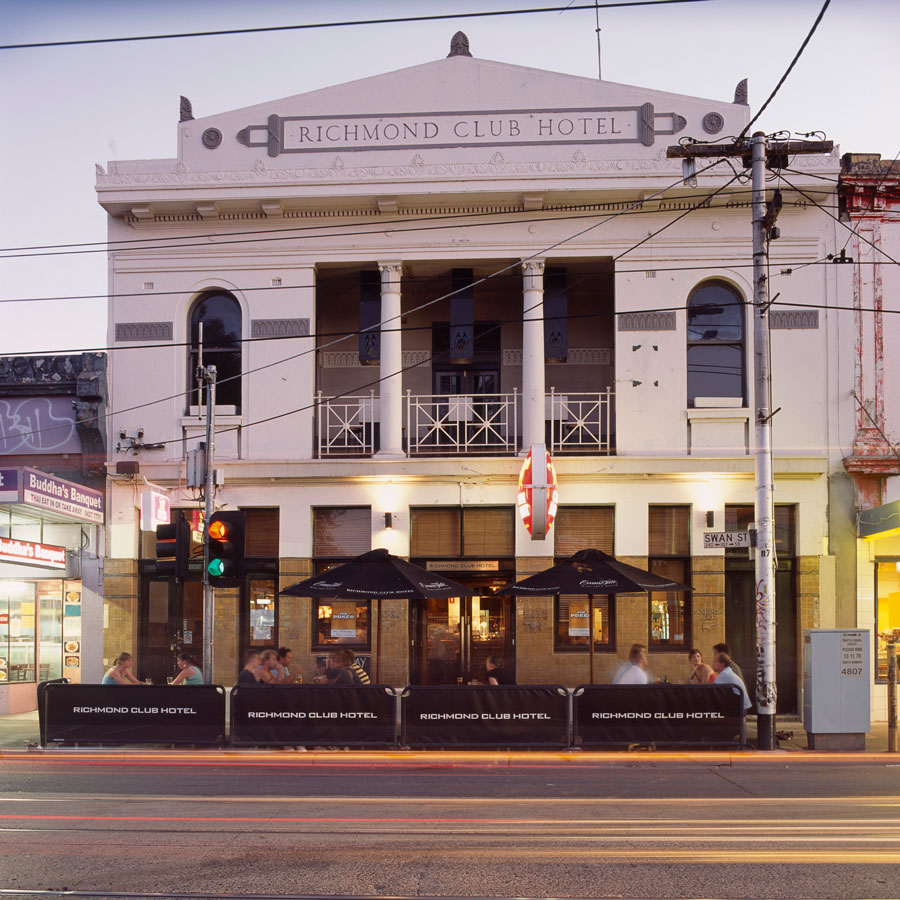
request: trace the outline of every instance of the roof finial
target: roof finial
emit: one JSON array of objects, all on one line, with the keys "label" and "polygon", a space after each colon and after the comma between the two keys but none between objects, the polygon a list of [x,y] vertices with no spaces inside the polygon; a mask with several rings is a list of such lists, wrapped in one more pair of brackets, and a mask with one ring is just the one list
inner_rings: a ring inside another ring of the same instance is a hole
[{"label": "roof finial", "polygon": [[191,101],[187,98],[181,95],[180,100],[180,122],[189,121],[194,119]]},{"label": "roof finial", "polygon": [[745,78],[738,83],[735,89],[733,103],[744,105],[748,105],[748,79]]},{"label": "roof finial", "polygon": [[457,31],[451,39],[450,47],[450,51],[447,58],[458,56],[472,57],[469,47],[469,40],[465,33],[461,31]]}]

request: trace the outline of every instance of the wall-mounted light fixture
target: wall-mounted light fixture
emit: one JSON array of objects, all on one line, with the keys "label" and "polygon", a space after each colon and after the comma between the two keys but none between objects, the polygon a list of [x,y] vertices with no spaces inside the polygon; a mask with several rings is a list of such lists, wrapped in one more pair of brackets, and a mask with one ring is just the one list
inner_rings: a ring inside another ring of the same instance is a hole
[{"label": "wall-mounted light fixture", "polygon": [[714,510],[706,510],[706,527],[710,528],[714,527],[715,514]]},{"label": "wall-mounted light fixture", "polygon": [[392,512],[384,512],[384,525],[386,529],[392,529]]}]

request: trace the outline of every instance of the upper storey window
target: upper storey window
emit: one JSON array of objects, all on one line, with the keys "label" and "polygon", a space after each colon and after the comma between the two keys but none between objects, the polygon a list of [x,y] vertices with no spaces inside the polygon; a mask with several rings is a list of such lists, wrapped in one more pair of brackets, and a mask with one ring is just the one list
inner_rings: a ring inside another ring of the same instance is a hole
[{"label": "upper storey window", "polygon": [[744,301],[736,291],[722,282],[708,282],[697,287],[689,297],[687,312],[687,373],[688,407],[698,406],[698,398],[704,398],[703,406],[714,405],[704,401],[717,398],[739,398],[744,405],[746,400],[744,312]]},{"label": "upper storey window", "polygon": [[205,396],[201,399],[198,393],[196,371],[199,364],[216,366],[216,408],[229,407],[237,414],[241,412],[242,315],[239,303],[232,294],[222,291],[208,291],[200,296],[193,306],[190,315],[190,354],[189,363],[190,405],[195,406],[205,405]]}]

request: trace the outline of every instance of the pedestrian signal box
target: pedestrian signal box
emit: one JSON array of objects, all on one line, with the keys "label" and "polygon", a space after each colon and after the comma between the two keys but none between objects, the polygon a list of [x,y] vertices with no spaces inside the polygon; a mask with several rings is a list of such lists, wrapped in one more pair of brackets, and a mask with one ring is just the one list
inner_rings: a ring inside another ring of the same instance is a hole
[{"label": "pedestrian signal box", "polygon": [[211,517],[207,529],[207,536],[209,544],[209,561],[207,567],[209,582],[212,586],[227,587],[239,586],[243,580],[245,565],[245,514],[240,511],[215,512]]}]

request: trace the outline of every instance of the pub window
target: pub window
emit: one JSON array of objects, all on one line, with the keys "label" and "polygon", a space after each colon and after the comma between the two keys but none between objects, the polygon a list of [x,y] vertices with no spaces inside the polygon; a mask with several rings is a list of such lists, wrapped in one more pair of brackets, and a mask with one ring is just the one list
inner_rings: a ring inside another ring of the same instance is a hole
[{"label": "pub window", "polygon": [[[371,507],[321,507],[313,510],[313,549],[316,572],[322,572],[371,550]],[[312,650],[326,650],[337,646],[360,650],[369,650],[371,645],[370,626],[370,600],[315,599],[311,602],[313,622]]]},{"label": "pub window", "polygon": [[240,649],[266,649],[278,646],[279,599],[274,575],[269,575],[268,571],[279,557],[279,508],[243,508],[246,525],[245,549],[248,575],[243,596],[246,607],[244,618],[246,632]]},{"label": "pub window", "polygon": [[[774,537],[776,558],[792,558],[795,554],[795,520],[796,510],[794,505],[775,505],[774,510]],[[755,521],[754,505],[727,505],[725,509],[725,532],[746,531]],[[725,548],[726,557],[747,558],[747,550],[740,548]]]},{"label": "pub window", "polygon": [[200,295],[191,308],[190,317],[190,347],[188,373],[188,382],[190,406],[199,407],[205,405],[205,389],[198,385],[196,371],[201,361],[201,335],[202,339],[202,362],[204,366],[214,365],[216,369],[216,408],[221,412],[239,414],[241,410],[242,382],[241,374],[242,358],[242,314],[240,304],[233,294],[219,290],[211,290]]},{"label": "pub window", "polygon": [[335,560],[346,561],[367,552],[371,549],[371,507],[342,507],[318,508],[313,510],[313,552],[316,560]]},{"label": "pub window", "polygon": [[370,601],[366,600],[314,599],[312,603],[314,619],[313,650],[325,650],[336,647],[346,647],[358,650],[370,650]]},{"label": "pub window", "polygon": [[[648,511],[649,527],[649,569],[652,573],[689,585],[690,569],[690,506],[651,506]],[[649,646],[658,649],[684,649],[690,646],[690,595],[684,591],[650,592],[650,627]]]},{"label": "pub window", "polygon": [[876,655],[876,681],[886,681],[888,673],[887,645],[889,641],[896,643],[900,642],[900,558],[888,560],[880,560],[875,563],[875,587]]},{"label": "pub window", "polygon": [[740,398],[743,404],[746,399],[745,384],[744,301],[734,289],[722,282],[712,281],[698,286],[690,295],[687,306],[687,399],[689,407],[695,407],[699,398]]},{"label": "pub window", "polygon": [[[589,596],[559,595],[555,598],[554,613],[555,628],[554,637],[554,650],[561,652],[588,652],[590,636],[592,632],[595,651],[614,650],[614,632],[615,598],[607,595],[594,595],[592,604]],[[555,558],[558,563],[583,549],[596,549],[611,555],[614,547],[614,508],[610,506],[560,506],[552,529],[555,534]]]},{"label": "pub window", "polygon": [[411,527],[410,558],[452,559],[462,557],[491,558],[500,559],[515,556],[514,537],[515,507],[466,507],[410,508]]},{"label": "pub window", "polygon": [[558,561],[584,549],[597,549],[612,556],[614,547],[614,508],[610,506],[559,506],[553,526],[555,537],[555,556]]},{"label": "pub window", "polygon": [[555,618],[556,624],[554,650],[561,652],[588,652],[588,641],[591,628],[589,621],[593,607],[593,631],[595,651],[608,651],[614,649],[613,629],[614,603],[609,595],[594,595],[592,605],[590,596],[557,595],[555,599]]}]

